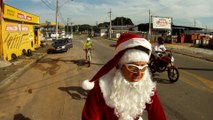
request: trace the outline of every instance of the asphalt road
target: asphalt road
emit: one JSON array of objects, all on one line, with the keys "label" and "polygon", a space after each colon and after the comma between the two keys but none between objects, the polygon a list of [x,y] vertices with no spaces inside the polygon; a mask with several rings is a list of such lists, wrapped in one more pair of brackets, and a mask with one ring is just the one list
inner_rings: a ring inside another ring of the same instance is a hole
[{"label": "asphalt road", "polygon": [[[104,64],[113,56],[114,47],[110,46],[115,41],[95,39],[92,40],[95,45],[95,49],[93,52],[93,58],[91,67],[88,68],[84,62],[83,42],[87,39],[84,37],[77,37],[73,40],[75,46],[66,53],[54,54],[49,54],[35,64],[18,78],[9,86],[0,93],[0,108],[5,108],[0,110],[0,120],[16,120],[19,118],[35,120],[81,120],[81,113],[87,93],[81,87],[81,82],[86,79],[90,79],[100,68]],[[167,73],[155,74],[154,79],[157,83],[158,94],[166,114],[168,120],[212,120],[213,117],[212,112],[213,103],[208,102],[213,99],[213,84],[211,76],[212,73],[213,63],[198,59],[176,54],[174,54],[175,58],[175,63],[178,67],[180,72],[180,80],[171,84],[168,80]],[[146,120],[146,113],[143,120]]]},{"label": "asphalt road", "polygon": [[[196,58],[174,53],[175,61],[175,65],[178,67],[180,74],[179,82],[178,80],[176,83],[170,83],[168,80],[167,73],[156,73],[153,79],[157,82],[158,92],[159,96],[166,113],[168,120],[211,120],[213,117],[212,112],[211,114],[213,104],[207,101],[213,99],[213,80],[211,76],[213,72],[213,62],[208,61]],[[95,54],[99,59],[105,62],[111,58],[113,53],[114,47],[109,47],[115,41],[106,41],[102,42],[94,41],[94,43],[98,44],[96,49]],[[144,116],[146,117],[146,113]],[[146,120],[146,118],[143,119]],[[104,50],[104,55],[103,53]]]},{"label": "asphalt road", "polygon": [[[207,101],[213,99],[213,80],[211,76],[213,72],[213,62],[208,61],[196,58],[174,53],[175,61],[175,65],[179,68],[180,76],[179,80],[175,83],[170,83],[167,76],[167,72],[161,73],[156,73],[153,79],[157,82],[158,92],[159,96],[166,113],[168,120],[211,120],[213,117],[212,112],[211,114],[213,104]],[[105,62],[111,58],[113,53],[114,47],[108,47],[115,41],[107,41],[101,42],[95,41],[94,43],[98,44],[96,49],[95,54],[101,60]],[[106,46],[100,46],[104,44]],[[103,54],[103,50],[104,52],[106,54]],[[143,116],[146,117],[146,114]],[[146,120],[146,118],[143,119]]]},{"label": "asphalt road", "polygon": [[166,82],[167,77],[165,73],[160,75],[161,74],[157,74],[154,78],[157,79],[158,83],[158,89],[161,100],[166,112],[167,116],[170,120],[211,120],[213,117],[212,113],[212,109],[213,105],[209,100],[213,99],[213,80],[211,76],[213,72],[213,63],[205,60],[202,60],[178,54],[174,54],[175,59],[175,63],[179,69],[180,75],[179,81],[175,83],[171,84]]}]

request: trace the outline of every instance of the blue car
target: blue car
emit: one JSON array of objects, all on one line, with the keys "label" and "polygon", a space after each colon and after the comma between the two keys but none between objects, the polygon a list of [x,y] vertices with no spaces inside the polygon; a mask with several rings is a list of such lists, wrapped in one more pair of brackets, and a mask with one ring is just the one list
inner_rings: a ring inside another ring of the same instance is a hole
[{"label": "blue car", "polygon": [[72,40],[71,40],[67,38],[60,38],[62,39],[53,40],[52,47],[52,48],[47,51],[48,53],[59,52],[66,52],[71,48],[73,47]]}]

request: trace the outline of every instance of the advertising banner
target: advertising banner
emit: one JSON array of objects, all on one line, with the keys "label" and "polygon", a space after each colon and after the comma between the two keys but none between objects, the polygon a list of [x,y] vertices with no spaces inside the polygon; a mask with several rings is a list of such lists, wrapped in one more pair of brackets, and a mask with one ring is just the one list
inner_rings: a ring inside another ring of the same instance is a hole
[{"label": "advertising banner", "polygon": [[153,29],[171,29],[172,18],[166,17],[160,17],[152,16]]},{"label": "advertising banner", "polygon": [[12,7],[5,4],[4,7],[4,18],[15,20],[20,21],[31,23],[34,23],[39,24],[39,17],[37,16],[23,11]]}]

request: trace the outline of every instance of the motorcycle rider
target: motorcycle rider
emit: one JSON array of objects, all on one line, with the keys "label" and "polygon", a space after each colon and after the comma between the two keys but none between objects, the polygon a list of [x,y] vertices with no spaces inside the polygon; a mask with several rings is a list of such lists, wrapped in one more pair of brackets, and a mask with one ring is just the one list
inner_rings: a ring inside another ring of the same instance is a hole
[{"label": "motorcycle rider", "polygon": [[170,57],[172,62],[174,62],[174,58],[171,54],[166,51],[168,51],[164,45],[164,38],[162,37],[158,37],[158,38],[157,42],[153,48],[152,58],[154,56],[155,59],[158,64],[163,64],[161,63],[165,61],[162,59],[166,57],[163,56],[169,56]]},{"label": "motorcycle rider", "polygon": [[[166,49],[166,47],[164,45],[164,38],[162,37],[158,37],[157,42],[153,47],[153,51],[151,56],[150,59],[150,66],[151,70],[153,73],[157,71],[158,72],[162,72],[166,70],[167,70],[169,78],[171,82],[175,82],[177,81],[179,77],[179,73],[177,68],[175,67],[174,62],[174,58],[171,51]],[[167,68],[169,69],[166,69]]]},{"label": "motorcycle rider", "polygon": [[163,56],[165,54],[166,48],[164,45],[164,38],[162,37],[158,37],[157,42],[154,47],[153,49],[153,53],[156,58],[158,59],[158,58]]}]

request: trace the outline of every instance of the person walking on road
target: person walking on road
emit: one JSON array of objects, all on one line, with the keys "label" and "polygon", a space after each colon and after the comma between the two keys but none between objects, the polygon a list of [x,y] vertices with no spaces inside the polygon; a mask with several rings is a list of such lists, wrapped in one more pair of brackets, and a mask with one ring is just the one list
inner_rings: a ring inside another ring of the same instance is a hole
[{"label": "person walking on road", "polygon": [[147,65],[151,54],[151,44],[145,39],[137,35],[130,33],[125,33],[120,36],[117,42],[114,57],[105,64],[96,74],[90,81],[86,80],[82,83],[82,87],[86,90],[90,90],[87,97],[82,113],[82,120],[142,120],[142,115],[145,109],[148,113],[148,120],[166,120],[166,117],[157,94],[156,83],[152,81],[150,72]]}]

